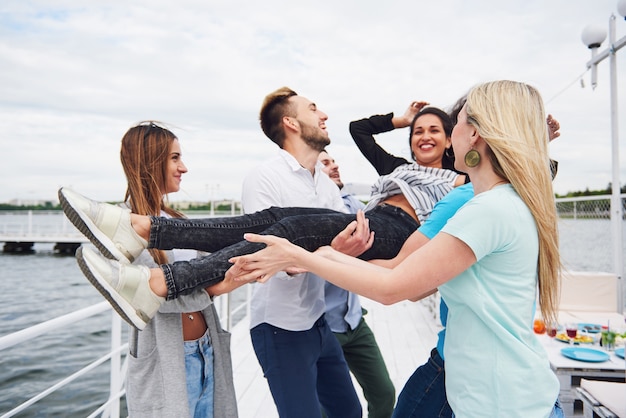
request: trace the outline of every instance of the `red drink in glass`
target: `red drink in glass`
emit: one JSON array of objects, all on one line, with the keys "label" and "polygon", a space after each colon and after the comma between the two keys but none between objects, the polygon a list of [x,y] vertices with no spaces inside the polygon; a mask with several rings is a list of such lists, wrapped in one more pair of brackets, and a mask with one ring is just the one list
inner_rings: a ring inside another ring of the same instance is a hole
[{"label": "red drink in glass", "polygon": [[549,337],[554,338],[556,336],[557,332],[557,331],[556,327],[548,327],[547,330],[547,335],[548,333]]},{"label": "red drink in glass", "polygon": [[575,338],[577,334],[577,328],[572,328],[568,327],[567,329],[566,327],[566,332],[569,338]]}]

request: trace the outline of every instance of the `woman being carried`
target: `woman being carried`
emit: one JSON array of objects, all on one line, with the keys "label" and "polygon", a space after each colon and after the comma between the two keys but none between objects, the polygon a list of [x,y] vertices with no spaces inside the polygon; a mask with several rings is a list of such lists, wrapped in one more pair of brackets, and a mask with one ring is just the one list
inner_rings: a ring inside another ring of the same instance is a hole
[{"label": "woman being carried", "polygon": [[[423,101],[413,101],[402,116],[396,116],[392,113],[384,115],[377,115],[351,122],[349,129],[355,143],[380,176],[374,185],[371,196],[365,211],[381,203],[390,204],[403,208],[409,213],[412,208],[418,215],[421,209],[430,213],[433,205],[430,201],[424,200],[422,194],[411,191],[423,186],[425,180],[415,173],[431,170],[437,173],[439,169],[454,170],[454,155],[452,150],[450,136],[454,124],[447,113],[437,107],[427,107],[428,103]],[[413,163],[403,158],[387,153],[375,140],[373,135],[409,126],[409,144]],[[456,180],[455,187],[469,181],[467,176],[461,175]],[[420,217],[419,222],[423,222],[426,217]]]},{"label": "woman being carried", "polygon": [[[96,246],[105,257],[118,260],[111,262],[92,251],[83,251],[80,258],[84,273],[127,322],[142,330],[164,299],[173,299],[198,287],[206,287],[222,281],[231,264],[230,257],[259,251],[264,245],[242,241],[243,234],[247,232],[270,234],[284,237],[310,251],[331,243],[337,234],[355,235],[354,243],[342,248],[344,252],[353,255],[361,254],[364,248],[370,248],[359,257],[366,259],[385,259],[395,256],[405,241],[427,217],[435,203],[455,186],[465,182],[465,177],[453,171],[441,168],[441,164],[425,167],[415,163],[410,170],[400,167],[380,182],[381,190],[372,192],[377,204],[370,204],[365,213],[370,229],[376,233],[376,241],[362,223],[356,224],[354,215],[326,209],[306,208],[273,208],[239,217],[183,220],[135,215],[111,205],[95,202],[65,188],[59,189],[59,198],[68,217]],[[120,263],[127,264],[146,248],[170,249],[175,248],[191,248],[212,253],[206,256],[186,262],[178,262],[151,269],[143,268],[136,269],[120,268]],[[434,117],[439,128],[439,141],[448,144],[452,126],[446,113],[441,111]],[[263,128],[281,122],[282,116],[265,108],[260,111]],[[433,113],[416,113],[415,124],[425,118],[432,118]],[[437,148],[438,160],[442,161],[445,150],[445,146]],[[153,296],[135,297],[135,293]],[[123,289],[142,289],[128,292]],[[402,202],[410,201],[409,207]]]}]

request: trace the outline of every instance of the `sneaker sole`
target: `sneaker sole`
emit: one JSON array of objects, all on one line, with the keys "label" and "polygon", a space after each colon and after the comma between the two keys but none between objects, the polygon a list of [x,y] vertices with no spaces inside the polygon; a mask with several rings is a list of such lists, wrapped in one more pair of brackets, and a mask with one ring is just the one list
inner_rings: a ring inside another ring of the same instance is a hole
[{"label": "sneaker sole", "polygon": [[65,196],[63,187],[58,192],[59,200],[66,216],[81,233],[90,240],[90,241],[106,258],[113,259],[125,264],[130,264],[130,260],[121,252],[117,248],[111,239],[100,231],[96,224],[87,216],[82,216],[80,211],[76,210],[69,199]]},{"label": "sneaker sole", "polygon": [[89,281],[112,306],[122,319],[140,331],[144,329],[147,323],[136,314],[135,308],[122,298],[116,290],[112,288],[110,284],[103,278],[95,274],[91,269],[88,263],[84,258],[83,253],[83,245],[76,252],[76,258],[79,266],[84,275]]}]

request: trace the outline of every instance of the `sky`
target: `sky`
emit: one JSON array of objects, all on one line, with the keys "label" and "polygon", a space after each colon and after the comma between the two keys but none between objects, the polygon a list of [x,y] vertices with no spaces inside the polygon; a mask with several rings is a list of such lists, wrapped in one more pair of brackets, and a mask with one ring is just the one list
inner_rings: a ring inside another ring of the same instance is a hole
[{"label": "sky", "polygon": [[[541,91],[547,108],[561,123],[561,137],[550,146],[551,157],[559,161],[559,173],[553,184],[556,193],[588,189],[605,189],[612,180],[610,77],[608,59],[598,64],[598,86],[593,90],[586,65],[592,55],[581,40],[581,32],[589,23],[608,31],[610,14],[616,14],[616,39],[626,36],[626,22],[617,12],[617,0],[474,0],[420,1],[320,0],[312,2],[211,0],[139,0],[133,1],[5,0],[0,3],[0,130],[4,157],[0,166],[0,203],[19,200],[55,200],[58,187],[67,186],[98,200],[119,201],[124,197],[125,180],[119,159],[120,140],[128,128],[143,120],[161,120],[178,136],[189,172],[183,176],[181,191],[169,197],[171,201],[202,201],[240,198],[240,186],[249,168],[276,154],[278,148],[260,132],[258,114],[264,95],[285,85],[311,100],[329,116],[327,124],[332,142],[328,150],[338,161],[344,182],[370,185],[378,175],[356,148],[348,132],[348,122],[375,114],[402,113],[412,100],[424,100],[445,110],[474,85],[496,79],[511,79],[532,84]],[[626,48],[616,54],[621,157],[624,162],[624,138],[626,131]],[[377,135],[377,140],[388,152],[409,158],[407,129]],[[626,168],[620,163],[620,182],[626,181]]]}]

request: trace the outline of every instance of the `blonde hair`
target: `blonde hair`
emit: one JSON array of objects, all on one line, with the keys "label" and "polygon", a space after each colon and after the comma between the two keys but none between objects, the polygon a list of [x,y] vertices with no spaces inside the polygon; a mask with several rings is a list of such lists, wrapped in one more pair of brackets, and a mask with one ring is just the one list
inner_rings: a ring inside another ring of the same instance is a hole
[{"label": "blonde hair", "polygon": [[[176,137],[171,131],[160,126],[154,121],[145,121],[129,129],[123,137],[120,152],[120,158],[127,180],[127,188],[124,199],[130,206],[131,212],[142,215],[161,216],[162,211],[173,217],[184,217],[183,214],[167,206],[164,200],[164,193],[171,146]],[[155,249],[148,250],[157,264],[165,264],[169,261],[164,251]]]},{"label": "blonde hair", "polygon": [[543,101],[538,91],[531,86],[517,82],[504,80],[486,83],[473,88],[468,94],[466,107],[468,122],[472,124],[489,147],[489,157],[496,173],[510,182],[520,197],[526,204],[535,220],[539,241],[539,253],[537,269],[540,307],[544,320],[554,324],[557,319],[557,313],[559,297],[559,281],[561,266],[558,245],[557,219],[548,152],[548,132]]}]

